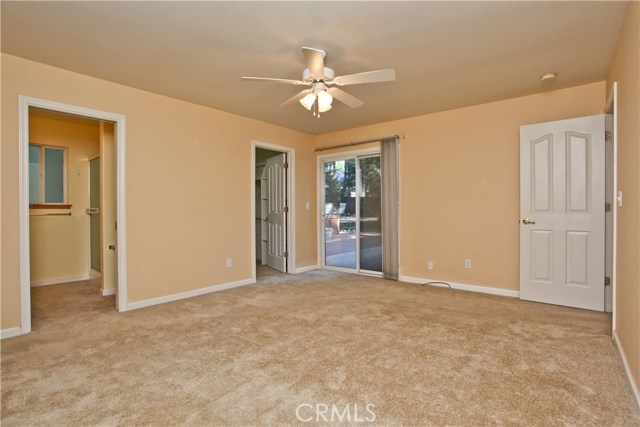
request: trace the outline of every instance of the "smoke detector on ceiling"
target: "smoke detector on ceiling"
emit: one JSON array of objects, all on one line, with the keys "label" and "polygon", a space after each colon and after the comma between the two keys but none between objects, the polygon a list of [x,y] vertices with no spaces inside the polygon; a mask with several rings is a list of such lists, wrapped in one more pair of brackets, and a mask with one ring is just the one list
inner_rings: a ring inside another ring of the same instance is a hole
[{"label": "smoke detector on ceiling", "polygon": [[540,76],[540,81],[543,82],[553,81],[557,76],[557,73],[553,72],[551,73],[546,73]]}]

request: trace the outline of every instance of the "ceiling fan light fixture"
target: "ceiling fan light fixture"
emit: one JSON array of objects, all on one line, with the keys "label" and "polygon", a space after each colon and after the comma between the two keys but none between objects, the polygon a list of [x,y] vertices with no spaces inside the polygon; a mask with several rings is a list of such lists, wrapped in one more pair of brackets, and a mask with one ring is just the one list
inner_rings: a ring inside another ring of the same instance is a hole
[{"label": "ceiling fan light fixture", "polygon": [[332,95],[327,92],[323,90],[319,92],[317,96],[318,100],[318,111],[321,112],[325,112],[332,108],[331,107],[331,106],[333,99]]},{"label": "ceiling fan light fixture", "polygon": [[309,93],[301,99],[300,100],[301,105],[303,105],[307,110],[311,110],[314,104],[316,99],[316,95],[313,93]]},{"label": "ceiling fan light fixture", "polygon": [[319,118],[321,113],[328,111],[332,108],[332,103],[335,95],[335,99],[352,108],[357,108],[363,105],[362,101],[339,88],[343,86],[368,83],[374,83],[396,81],[395,69],[386,69],[336,76],[334,70],[323,65],[326,54],[324,50],[306,47],[302,47],[306,67],[303,71],[301,80],[286,79],[263,77],[242,77],[242,81],[255,81],[290,84],[308,87],[292,96],[279,106],[283,107],[298,101],[306,109],[313,112],[313,115]]},{"label": "ceiling fan light fixture", "polygon": [[329,111],[332,107],[332,105],[330,104],[328,105],[323,108],[319,108],[318,111],[319,113],[323,113]]}]

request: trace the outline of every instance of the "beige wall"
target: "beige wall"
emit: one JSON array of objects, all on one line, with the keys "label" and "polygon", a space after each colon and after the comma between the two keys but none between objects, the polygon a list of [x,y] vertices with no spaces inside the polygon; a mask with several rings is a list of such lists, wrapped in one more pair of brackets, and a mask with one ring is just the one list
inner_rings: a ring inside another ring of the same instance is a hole
[{"label": "beige wall", "polygon": [[628,7],[608,79],[609,89],[614,81],[618,81],[618,189],[623,192],[623,206],[618,208],[617,225],[617,320],[615,328],[637,386],[640,387],[640,2],[630,2]]},{"label": "beige wall", "polygon": [[[2,248],[1,329],[20,325],[18,198],[18,94],[126,115],[127,245],[129,303],[137,301],[250,278],[254,257],[251,251],[253,213],[250,209],[251,167],[251,141],[256,140],[291,147],[296,150],[296,253],[297,267],[316,265],[315,172],[314,136],[105,81],[3,54],[2,59]],[[225,268],[226,258],[233,258],[233,268]],[[305,210],[306,201],[311,202],[311,209]]]},{"label": "beige wall", "polygon": [[[99,153],[99,135],[97,123],[92,126],[61,119],[39,117],[30,113],[29,124],[30,142],[34,144],[63,147],[67,147],[67,201],[72,207],[68,210],[34,209],[30,211],[30,219],[31,283],[84,276],[89,274],[89,217],[86,212],[88,205],[88,158]],[[72,216],[41,216],[49,213],[65,213],[70,212]]]},{"label": "beige wall", "polygon": [[[379,124],[317,137],[317,146],[324,146],[396,134],[400,135],[401,211],[401,276],[435,279],[513,290],[519,290],[519,127],[523,125],[602,113],[605,103],[605,82],[582,86]],[[473,269],[464,269],[465,258],[472,259]],[[434,271],[427,271],[427,260],[434,261]]]}]

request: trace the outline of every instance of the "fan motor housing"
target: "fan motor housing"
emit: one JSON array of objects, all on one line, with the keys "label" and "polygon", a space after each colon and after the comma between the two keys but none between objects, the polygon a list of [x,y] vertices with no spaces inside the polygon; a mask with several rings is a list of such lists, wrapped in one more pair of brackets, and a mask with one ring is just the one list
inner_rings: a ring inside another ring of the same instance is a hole
[{"label": "fan motor housing", "polygon": [[313,75],[308,68],[303,71],[303,75],[302,80],[309,82],[319,81],[332,80],[335,76],[334,70],[328,67],[324,67],[323,72],[325,76],[319,77]]}]

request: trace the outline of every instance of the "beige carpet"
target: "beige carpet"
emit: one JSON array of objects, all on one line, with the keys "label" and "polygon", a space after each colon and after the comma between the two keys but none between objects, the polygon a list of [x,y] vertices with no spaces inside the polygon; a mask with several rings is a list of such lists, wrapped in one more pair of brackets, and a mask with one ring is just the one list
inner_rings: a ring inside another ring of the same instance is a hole
[{"label": "beige carpet", "polygon": [[2,426],[213,425],[339,425],[436,425],[472,426],[479,425],[640,425],[640,416],[609,333],[610,317],[604,314],[459,291],[392,282],[375,278],[317,270],[296,276],[265,274],[259,284],[125,313],[114,312],[114,297],[100,298],[95,281],[33,289],[33,333],[2,341],[1,410]]}]

